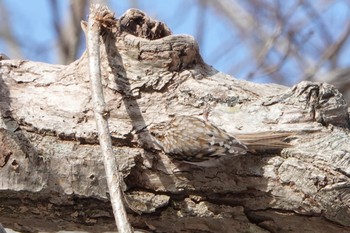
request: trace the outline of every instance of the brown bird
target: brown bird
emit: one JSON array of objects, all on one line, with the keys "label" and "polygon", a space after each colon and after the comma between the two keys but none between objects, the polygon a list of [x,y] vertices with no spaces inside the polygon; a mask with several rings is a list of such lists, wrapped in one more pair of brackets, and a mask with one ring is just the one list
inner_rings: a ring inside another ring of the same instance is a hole
[{"label": "brown bird", "polygon": [[165,153],[174,159],[201,166],[210,166],[211,161],[218,160],[225,157],[243,155],[249,152],[253,152],[261,150],[280,150],[291,145],[283,141],[292,133],[284,132],[266,132],[246,134],[232,135],[208,122],[195,117],[185,116],[176,116],[170,121],[154,125],[149,130],[154,139],[154,143],[160,147]]}]

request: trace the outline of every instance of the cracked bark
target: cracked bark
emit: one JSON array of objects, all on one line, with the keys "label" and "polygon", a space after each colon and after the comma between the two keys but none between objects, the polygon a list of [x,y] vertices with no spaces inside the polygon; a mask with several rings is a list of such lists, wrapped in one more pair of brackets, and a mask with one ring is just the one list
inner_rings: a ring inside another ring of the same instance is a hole
[{"label": "cracked bark", "polygon": [[[338,90],[329,84],[321,83],[303,82],[291,88],[272,84],[256,84],[235,79],[214,69],[203,62],[196,42],[192,37],[183,35],[172,35],[166,25],[151,19],[139,10],[129,10],[117,21],[112,33],[104,34],[101,56],[105,100],[110,112],[109,124],[113,143],[119,165],[124,177],[126,193],[132,209],[140,210],[141,216],[129,209],[129,218],[133,227],[158,232],[350,232],[350,173],[349,118],[346,104]],[[112,211],[109,203],[102,159],[100,155],[88,81],[87,58],[85,53],[78,61],[66,66],[19,60],[0,60],[0,106],[1,114],[0,143],[0,221],[4,226],[24,231],[86,230],[96,232],[115,229]],[[279,154],[264,154],[236,157],[217,167],[201,169],[174,161],[160,152],[151,150],[148,135],[135,133],[140,129],[148,125],[170,119],[174,115],[191,115],[201,117],[207,113],[209,121],[231,133],[244,133],[260,131],[301,131],[291,143],[295,146],[284,150]]]}]

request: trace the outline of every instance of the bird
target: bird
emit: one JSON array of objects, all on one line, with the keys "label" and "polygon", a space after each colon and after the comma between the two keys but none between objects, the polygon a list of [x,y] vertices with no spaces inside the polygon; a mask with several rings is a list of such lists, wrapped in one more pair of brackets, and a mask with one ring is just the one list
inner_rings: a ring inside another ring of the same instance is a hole
[{"label": "bird", "polygon": [[261,150],[279,150],[292,146],[284,140],[292,134],[288,132],[262,132],[246,134],[241,134],[233,135],[218,127],[208,121],[191,116],[176,116],[169,121],[156,124],[149,128],[150,134],[156,147],[172,158],[176,160],[200,166],[211,166],[212,162],[216,160],[221,160],[230,156],[240,156],[249,153],[254,153]]}]

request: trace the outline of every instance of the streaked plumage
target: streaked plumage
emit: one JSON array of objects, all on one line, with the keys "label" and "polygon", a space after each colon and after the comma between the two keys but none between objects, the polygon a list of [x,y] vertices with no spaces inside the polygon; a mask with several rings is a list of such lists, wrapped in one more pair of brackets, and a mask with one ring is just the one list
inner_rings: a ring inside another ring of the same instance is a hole
[{"label": "streaked plumage", "polygon": [[178,116],[173,118],[170,122],[166,122],[157,124],[150,128],[151,135],[153,136],[157,145],[167,154],[175,159],[187,162],[194,163],[218,159],[224,156],[237,156],[246,154],[249,150],[280,149],[290,146],[282,140],[291,135],[288,133],[273,133],[269,132],[265,133],[247,134],[234,136],[208,122],[195,117],[185,116]]}]

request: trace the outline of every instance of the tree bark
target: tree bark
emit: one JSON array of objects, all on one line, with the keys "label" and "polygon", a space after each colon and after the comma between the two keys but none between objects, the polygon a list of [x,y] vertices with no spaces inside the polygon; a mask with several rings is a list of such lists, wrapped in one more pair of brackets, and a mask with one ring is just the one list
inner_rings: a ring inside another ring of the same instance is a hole
[{"label": "tree bark", "polygon": [[[349,117],[346,103],[339,91],[329,84],[321,83],[303,82],[291,88],[272,84],[257,84],[235,79],[216,70],[203,62],[196,42],[192,37],[184,35],[172,35],[166,25],[151,19],[143,13],[134,9],[128,11],[117,21],[113,30],[102,35],[104,46],[101,50],[102,73],[105,99],[109,110],[111,135],[118,165],[124,176],[126,193],[130,207],[128,216],[133,227],[156,232],[350,232],[350,172]],[[96,127],[93,114],[86,53],[80,59],[66,66],[19,60],[0,60],[0,108],[1,112],[0,141],[0,222],[6,227],[26,232],[69,230],[83,230],[98,232],[115,230],[112,209],[109,203],[103,163],[99,148]],[[200,168],[178,162],[159,151],[151,149],[150,134],[137,132],[146,126],[171,119],[174,115],[188,115],[207,118],[212,123],[232,134],[262,131],[295,131],[299,133],[290,140],[293,146],[277,154],[258,154],[235,157],[216,167]]]}]

